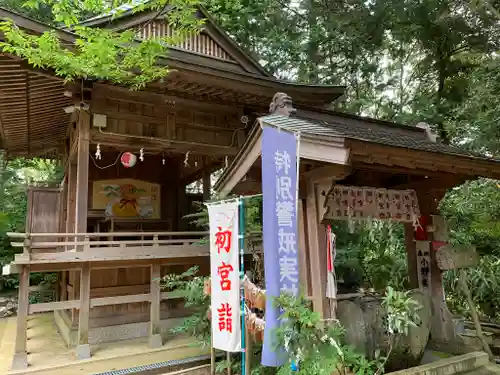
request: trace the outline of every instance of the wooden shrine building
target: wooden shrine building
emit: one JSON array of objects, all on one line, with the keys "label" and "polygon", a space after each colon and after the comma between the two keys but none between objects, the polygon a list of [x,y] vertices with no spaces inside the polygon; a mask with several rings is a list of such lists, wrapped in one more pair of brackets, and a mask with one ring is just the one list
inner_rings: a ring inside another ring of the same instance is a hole
[{"label": "wooden shrine building", "polygon": [[[151,84],[139,92],[101,82],[89,81],[68,85],[51,73],[30,68],[27,62],[10,55],[0,55],[0,134],[2,147],[9,158],[20,156],[27,157],[58,158],[64,165],[64,181],[56,186],[38,186],[29,188],[26,232],[10,234],[13,245],[21,248],[14,262],[4,268],[4,273],[19,273],[20,279],[16,342],[13,369],[25,368],[30,362],[27,352],[27,315],[53,311],[57,329],[67,345],[76,348],[77,359],[90,358],[92,344],[149,336],[150,347],[158,347],[167,340],[169,329],[176,326],[186,314],[182,301],[170,293],[161,291],[158,278],[168,273],[181,272],[193,265],[199,265],[202,274],[208,274],[209,248],[199,240],[207,235],[182,218],[194,211],[192,202],[208,199],[211,189],[210,174],[229,164],[243,145],[256,118],[268,112],[269,104],[276,92],[287,91],[306,108],[323,108],[344,93],[342,87],[301,85],[280,81],[271,76],[213,23],[203,9],[196,16],[207,18],[203,31],[169,50],[168,56],[158,62],[169,66],[173,71],[161,82]],[[116,30],[136,29],[138,39],[170,34],[168,13],[142,12],[133,14],[130,9],[114,19],[102,17],[86,21],[87,26],[112,28]],[[29,304],[28,297],[30,272],[59,272],[57,302]],[[52,29],[48,26],[0,8],[0,17],[13,20],[18,27],[30,33],[39,34]],[[198,180],[204,181],[202,194],[189,193],[185,187]],[[57,29],[58,35],[64,43],[74,43],[73,34]]]},{"label": "wooden shrine building", "polygon": [[[272,126],[300,134],[299,199],[298,203],[299,265],[301,286],[312,302],[314,309],[325,318],[335,318],[336,299],[327,298],[327,224],[335,220],[387,219],[403,222],[405,227],[405,238],[410,284],[413,289],[420,289],[429,297],[430,337],[435,346],[459,354],[464,347],[460,337],[456,333],[451,314],[446,305],[442,283],[442,270],[451,268],[440,267],[438,248],[449,240],[445,220],[439,216],[438,205],[447,190],[477,177],[500,178],[500,161],[471,154],[457,148],[439,143],[427,124],[408,126],[320,109],[292,105],[292,98],[284,93],[275,95],[269,114],[258,118],[244,145],[231,164],[223,173],[213,188],[223,196],[232,193],[242,195],[262,193],[261,143],[263,126]],[[430,266],[423,270],[421,256]]]},{"label": "wooden shrine building", "polygon": [[[302,132],[300,182],[302,281],[317,310],[328,316],[325,298],[322,208],[333,179],[340,184],[416,190],[422,214],[435,214],[436,204],[446,189],[479,176],[500,178],[500,163],[466,154],[433,141],[429,130],[331,112],[325,109],[343,93],[343,87],[322,85],[301,85],[277,80],[232,41],[201,8],[197,16],[207,18],[203,31],[169,50],[168,56],[158,62],[174,69],[164,80],[149,85],[141,91],[133,91],[104,82],[89,81],[68,85],[50,72],[32,69],[27,62],[11,55],[0,55],[0,139],[7,156],[58,158],[64,166],[64,180],[56,186],[38,186],[29,188],[26,232],[10,234],[14,246],[20,246],[20,252],[4,272],[20,273],[18,316],[13,369],[26,368],[30,362],[27,347],[27,318],[29,314],[54,311],[56,327],[67,346],[76,348],[77,359],[91,357],[91,345],[148,336],[150,347],[160,347],[168,338],[168,333],[186,313],[176,295],[160,290],[158,278],[168,273],[180,272],[195,264],[208,274],[209,246],[199,242],[205,235],[182,218],[195,211],[191,202],[210,198],[211,173],[221,168],[226,168],[215,189],[227,194],[232,191],[244,193],[258,191],[260,187],[260,128],[255,122],[266,122]],[[169,34],[168,14],[126,11],[117,18],[99,17],[85,22],[87,26],[137,30],[138,39]],[[57,302],[29,304],[29,273],[42,271],[58,272]],[[52,29],[48,26],[0,8],[0,17],[12,19],[18,27],[36,35]],[[408,253],[412,282],[416,285],[415,249],[412,245],[412,227],[408,226]],[[187,186],[201,179],[204,187],[200,194],[189,193]],[[75,37],[66,30],[56,30],[62,41],[71,44]],[[282,92],[291,96],[298,113],[288,117],[288,102]],[[433,272],[433,294],[439,296],[440,273]],[[269,115],[270,102],[278,112]]]}]

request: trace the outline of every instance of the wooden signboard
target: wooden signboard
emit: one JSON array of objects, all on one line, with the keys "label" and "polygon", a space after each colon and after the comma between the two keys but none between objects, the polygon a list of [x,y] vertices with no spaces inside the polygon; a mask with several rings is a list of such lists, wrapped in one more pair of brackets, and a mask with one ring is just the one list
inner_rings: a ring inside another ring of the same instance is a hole
[{"label": "wooden signboard", "polygon": [[415,241],[416,245],[417,257],[417,265],[418,275],[419,289],[425,292],[429,292],[430,288],[431,278],[431,266],[430,245],[430,241]]},{"label": "wooden signboard", "polygon": [[454,246],[447,244],[449,245],[442,246],[436,253],[436,260],[438,267],[442,270],[447,270],[473,267],[477,266],[479,261],[479,257],[473,246]]},{"label": "wooden signboard", "polygon": [[141,218],[160,219],[161,213],[160,185],[143,181],[131,179],[117,179],[113,180],[105,180],[95,181],[93,184],[92,208],[96,210],[105,210],[106,216],[115,217],[134,217]]},{"label": "wooden signboard", "polygon": [[364,187],[334,185],[327,195],[325,204],[326,210],[323,218],[332,220],[353,219],[369,219],[392,220],[402,222],[415,223],[420,215],[416,193],[412,190],[393,190]]}]

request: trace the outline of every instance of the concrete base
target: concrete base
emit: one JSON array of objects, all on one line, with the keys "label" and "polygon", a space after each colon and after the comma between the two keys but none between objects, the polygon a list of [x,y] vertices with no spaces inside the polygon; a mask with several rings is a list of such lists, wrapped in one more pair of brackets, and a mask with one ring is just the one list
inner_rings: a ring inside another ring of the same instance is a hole
[{"label": "concrete base", "polygon": [[78,360],[87,359],[91,358],[91,354],[90,345],[88,344],[84,344],[82,345],[78,345],[76,348],[76,357]]},{"label": "concrete base", "polygon": [[152,348],[159,348],[163,345],[162,338],[160,334],[156,334],[149,337],[149,347]]},{"label": "concrete base", "polygon": [[[146,321],[143,322],[95,327],[91,327],[89,331],[89,343],[90,345],[127,340],[143,337],[149,337],[150,323]],[[69,319],[66,315],[64,311],[59,312],[57,310],[54,314],[55,323],[58,330],[65,342],[68,348],[77,347],[78,331],[77,327],[73,327]],[[160,334],[163,341],[169,340],[172,336],[171,329],[181,324],[184,318],[169,318],[160,321]]]},{"label": "concrete base", "polygon": [[24,369],[28,367],[28,361],[27,354],[28,353],[25,352],[21,353],[15,353],[13,357],[12,364],[12,370],[19,370]]}]

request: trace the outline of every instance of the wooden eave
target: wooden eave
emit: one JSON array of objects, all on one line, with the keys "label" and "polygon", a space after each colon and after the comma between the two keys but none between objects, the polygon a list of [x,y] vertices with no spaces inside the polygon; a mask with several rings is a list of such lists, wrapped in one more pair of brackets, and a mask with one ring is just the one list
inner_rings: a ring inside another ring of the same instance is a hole
[{"label": "wooden eave", "polygon": [[[242,67],[244,71],[266,77],[272,77],[250,54],[246,52],[225,33],[215,22],[204,7],[200,7],[197,16],[206,20],[205,24],[202,31],[212,38],[218,44],[229,54],[231,55],[238,65]],[[112,29],[116,31],[121,31],[126,30],[152,20],[168,16],[168,12],[170,11],[170,7],[166,7],[162,12],[148,10],[141,12],[134,12],[134,8],[123,12],[118,16],[108,15],[101,17],[93,18],[88,21],[84,21],[79,25],[90,27],[103,27]],[[171,49],[182,50],[178,48],[170,47]],[[188,53],[193,52],[184,51]]]},{"label": "wooden eave", "polygon": [[[426,151],[381,144],[367,141],[334,136],[307,134],[301,133],[301,158],[319,162],[319,169],[308,172],[311,176],[317,172],[329,171],[328,168],[338,166],[341,173],[345,170],[368,170],[387,174],[415,176],[418,186],[425,184],[425,189],[430,189],[434,186],[442,189],[446,189],[456,186],[465,181],[482,177],[500,179],[500,160],[472,156],[458,153],[454,154]],[[260,126],[256,126],[249,135],[246,142],[231,164],[224,172],[213,188],[224,196],[228,194],[244,179],[261,155],[261,137],[262,131]],[[330,151],[326,147],[320,152],[305,156],[302,152],[302,146],[305,142],[310,142],[310,149],[319,148],[327,144],[331,146]],[[341,149],[345,150],[345,159],[339,158]],[[402,185],[395,188],[411,188]],[[340,177],[332,173],[331,178]],[[260,121],[266,120],[260,117]]]},{"label": "wooden eave", "polygon": [[444,172],[462,176],[472,179],[480,177],[484,177],[496,179],[500,179],[500,160],[470,156],[463,154],[449,154],[409,149],[409,148],[396,147],[379,144],[358,140],[348,139],[345,144],[351,149],[351,162],[354,167],[360,167],[370,165],[376,165],[399,169],[404,168],[409,173],[425,171],[432,173]]},{"label": "wooden eave", "polygon": [[[27,62],[15,57],[3,54],[0,66],[0,133],[3,147],[13,156],[42,156],[63,149],[71,116],[63,111],[64,107],[74,104],[73,99],[64,96],[65,87],[63,80],[51,72],[33,68]],[[171,49],[167,57],[159,59],[158,64],[169,67],[173,70],[164,80],[150,85],[143,92],[165,94],[212,103],[243,106],[260,111],[266,110],[275,92],[285,92],[296,98],[296,102],[309,108],[322,108],[343,94],[344,88],[337,86],[302,85],[286,82],[258,74],[228,69],[228,64],[181,50]],[[4,9],[0,8],[0,18],[11,19],[19,27],[29,33],[40,34],[47,31],[55,31],[63,43],[70,45],[75,42],[75,35],[68,31],[54,28]],[[4,37],[0,33],[0,40]]]},{"label": "wooden eave", "polygon": [[60,152],[66,135],[66,130],[71,115],[64,113],[63,108],[73,104],[73,100],[64,96],[64,82],[59,78],[26,69],[22,60],[0,55],[0,134],[2,138],[2,146],[10,156],[47,156],[51,152],[55,154]]},{"label": "wooden eave", "polygon": [[[218,192],[223,196],[228,195],[239,182],[243,180],[255,163],[260,158],[262,151],[261,147],[262,131],[263,122],[260,118],[258,123],[253,127],[244,144],[229,167],[225,169],[223,173],[214,185],[214,190]],[[301,134],[301,145],[299,149],[301,160],[305,160],[323,163],[333,163],[341,165],[347,165],[350,157],[350,150],[345,147],[345,140],[340,137],[306,134]]]},{"label": "wooden eave", "polygon": [[[345,86],[323,85],[313,85],[297,84],[278,80],[273,77],[244,72],[237,72],[217,63],[210,66],[207,60],[216,60],[208,58],[179,49],[169,49],[169,55],[159,59],[158,64],[198,75],[197,80],[202,79],[206,75],[206,81],[213,86],[221,78],[230,80],[229,86],[248,84],[241,88],[246,91],[259,92],[266,90],[274,91],[272,95],[278,91],[283,91],[290,95],[294,96],[297,103],[309,107],[320,108],[328,105],[344,93]],[[55,30],[63,42],[74,43],[75,35],[68,31],[54,28],[32,20],[1,8],[0,9],[0,18],[8,18],[13,20],[15,24],[26,31],[40,34],[46,31]],[[269,97],[269,93],[264,96]]]}]

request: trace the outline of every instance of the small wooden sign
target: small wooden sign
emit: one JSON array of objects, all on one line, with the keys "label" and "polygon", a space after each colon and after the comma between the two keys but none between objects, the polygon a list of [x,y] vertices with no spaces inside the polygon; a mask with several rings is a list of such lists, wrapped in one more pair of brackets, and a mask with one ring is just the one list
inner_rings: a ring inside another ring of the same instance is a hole
[{"label": "small wooden sign", "polygon": [[449,245],[442,246],[436,253],[436,260],[438,267],[442,270],[447,270],[464,268],[475,267],[479,262],[479,257],[476,251],[474,246],[454,246],[447,244]]}]

